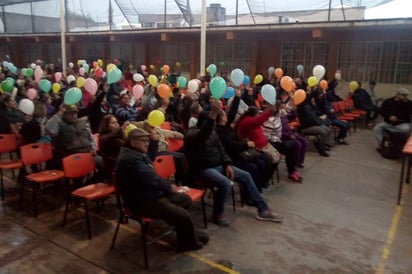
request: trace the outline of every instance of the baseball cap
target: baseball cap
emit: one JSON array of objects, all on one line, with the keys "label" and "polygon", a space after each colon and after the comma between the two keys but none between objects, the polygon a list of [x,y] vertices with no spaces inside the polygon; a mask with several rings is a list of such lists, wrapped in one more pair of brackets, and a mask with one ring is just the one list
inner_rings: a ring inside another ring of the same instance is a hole
[{"label": "baseball cap", "polygon": [[400,88],[396,91],[399,93],[405,96],[409,95],[409,93],[410,93],[408,89],[404,88]]}]

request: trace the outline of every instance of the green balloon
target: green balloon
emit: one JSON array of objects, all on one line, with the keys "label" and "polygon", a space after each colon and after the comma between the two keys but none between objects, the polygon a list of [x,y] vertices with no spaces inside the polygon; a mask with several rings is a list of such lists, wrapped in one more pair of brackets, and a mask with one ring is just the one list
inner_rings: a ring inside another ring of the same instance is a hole
[{"label": "green balloon", "polygon": [[11,77],[7,77],[6,80],[10,81],[13,86],[15,85],[15,79]]},{"label": "green balloon", "polygon": [[26,76],[28,77],[32,77],[34,73],[34,72],[32,68],[27,68]]},{"label": "green balloon", "polygon": [[187,78],[183,76],[179,76],[178,79],[177,84],[178,82],[178,87],[182,88],[186,87],[187,83]]},{"label": "green balloon", "polygon": [[122,77],[122,73],[120,69],[116,68],[114,68],[108,72],[107,83],[110,84],[115,83],[121,80]]},{"label": "green balloon", "polygon": [[46,79],[42,79],[39,84],[40,89],[45,92],[48,93],[49,93],[52,87],[52,85],[50,81]]},{"label": "green balloon", "polygon": [[75,87],[73,87],[66,91],[64,97],[64,104],[69,105],[77,104],[82,98],[82,93],[80,89]]},{"label": "green balloon", "polygon": [[0,87],[1,85],[2,90],[7,92],[11,92],[13,90],[13,86],[12,82],[6,79],[7,80],[2,81]]},{"label": "green balloon", "polygon": [[226,82],[222,77],[218,76],[212,79],[210,83],[210,88],[212,95],[215,99],[220,99],[224,94],[226,90]]}]

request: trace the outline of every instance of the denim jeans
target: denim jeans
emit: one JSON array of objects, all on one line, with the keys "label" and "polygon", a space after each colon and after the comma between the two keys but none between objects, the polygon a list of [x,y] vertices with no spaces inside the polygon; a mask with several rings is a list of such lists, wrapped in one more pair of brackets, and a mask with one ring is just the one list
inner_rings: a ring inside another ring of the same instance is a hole
[{"label": "denim jeans", "polygon": [[[222,214],[224,211],[224,207],[225,201],[227,196],[231,190],[231,180],[225,176],[225,170],[223,166],[215,166],[217,167],[207,168],[202,170],[196,178],[204,184],[210,186],[218,188],[214,195],[214,207],[213,214]],[[268,209],[268,206],[259,192],[250,174],[247,172],[234,166],[232,166],[235,176],[234,180],[242,185],[242,187],[246,189],[250,196],[253,202],[255,202],[259,213],[264,211]]]}]

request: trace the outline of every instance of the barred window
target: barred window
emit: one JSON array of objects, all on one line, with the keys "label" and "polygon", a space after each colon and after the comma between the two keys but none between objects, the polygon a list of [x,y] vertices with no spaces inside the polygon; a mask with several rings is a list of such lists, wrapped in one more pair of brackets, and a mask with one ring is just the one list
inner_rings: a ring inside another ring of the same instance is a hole
[{"label": "barred window", "polygon": [[162,49],[163,57],[163,64],[160,65],[166,64],[169,65],[169,66],[172,71],[177,70],[176,65],[178,63],[180,63],[181,68],[180,69],[181,72],[186,72],[190,71],[191,57],[189,54],[190,50],[190,44],[188,43],[167,43],[163,45],[163,51]]},{"label": "barred window", "polygon": [[251,58],[251,43],[235,42],[220,42],[218,43],[211,43],[207,44],[206,57],[206,67],[210,64],[215,64],[218,68],[218,72],[224,75],[228,75],[233,69],[237,68],[241,69],[247,76],[250,72]]}]

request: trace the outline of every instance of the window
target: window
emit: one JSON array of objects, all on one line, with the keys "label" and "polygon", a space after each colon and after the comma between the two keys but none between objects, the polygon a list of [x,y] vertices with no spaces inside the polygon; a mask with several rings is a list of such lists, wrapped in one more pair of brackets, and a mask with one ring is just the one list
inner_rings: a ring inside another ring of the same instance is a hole
[{"label": "window", "polygon": [[328,60],[329,45],[325,42],[286,42],[282,44],[281,61],[281,67],[284,71],[284,75],[294,76],[298,74],[297,69],[297,65],[303,65],[305,69],[303,77],[308,77],[312,75],[312,68],[316,65],[322,65],[327,68]]},{"label": "window", "polygon": [[189,72],[191,60],[189,55],[190,49],[190,44],[188,43],[166,43],[162,45],[164,46],[163,47],[162,54],[163,52],[162,60],[163,58],[163,63],[169,65],[171,71],[176,71],[177,69],[175,64],[180,63],[181,68],[180,69],[181,72]]},{"label": "window", "polygon": [[246,76],[250,73],[251,57],[251,43],[235,42],[220,42],[218,43],[211,43],[207,44],[206,67],[211,64],[215,64],[218,69],[217,74],[229,75],[233,69],[238,68],[242,70]]}]

